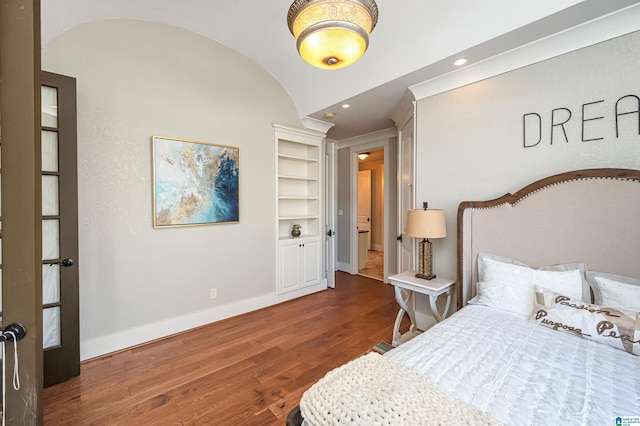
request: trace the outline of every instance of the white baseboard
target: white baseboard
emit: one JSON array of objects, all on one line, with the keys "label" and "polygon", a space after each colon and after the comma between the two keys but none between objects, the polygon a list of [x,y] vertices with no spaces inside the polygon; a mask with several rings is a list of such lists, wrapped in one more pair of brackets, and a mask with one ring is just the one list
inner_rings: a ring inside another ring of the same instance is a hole
[{"label": "white baseboard", "polygon": [[281,295],[272,293],[185,315],[165,319],[165,320],[126,330],[109,335],[91,339],[81,342],[80,347],[80,357],[82,361],[176,334],[191,329],[277,304],[289,300],[327,289],[326,280],[322,280],[319,284]]}]

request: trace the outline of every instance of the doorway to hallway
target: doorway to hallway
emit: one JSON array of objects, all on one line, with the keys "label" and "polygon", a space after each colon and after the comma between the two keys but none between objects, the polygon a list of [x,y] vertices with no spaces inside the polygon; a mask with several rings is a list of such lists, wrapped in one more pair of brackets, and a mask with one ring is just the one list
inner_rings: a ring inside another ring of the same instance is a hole
[{"label": "doorway to hallway", "polygon": [[358,220],[357,226],[358,230],[358,274],[384,281],[384,154],[384,149],[376,149],[358,154],[358,210],[357,214]]}]

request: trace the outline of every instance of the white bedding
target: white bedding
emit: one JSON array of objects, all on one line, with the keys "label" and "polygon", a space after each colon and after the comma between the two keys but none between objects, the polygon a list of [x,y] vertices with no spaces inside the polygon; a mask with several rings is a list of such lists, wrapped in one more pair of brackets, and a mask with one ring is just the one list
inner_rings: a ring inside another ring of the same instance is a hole
[{"label": "white bedding", "polygon": [[418,371],[464,402],[506,424],[521,425],[599,425],[614,424],[617,416],[640,416],[640,358],[617,349],[562,332],[542,327],[521,316],[486,306],[469,305],[448,319],[399,347],[388,352],[386,356]]}]

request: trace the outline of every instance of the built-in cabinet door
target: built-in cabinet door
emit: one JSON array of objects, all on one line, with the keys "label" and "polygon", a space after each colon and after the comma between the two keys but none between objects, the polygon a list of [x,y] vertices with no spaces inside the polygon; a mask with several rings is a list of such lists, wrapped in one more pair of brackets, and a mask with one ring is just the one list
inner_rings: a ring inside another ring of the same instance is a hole
[{"label": "built-in cabinet door", "polygon": [[308,240],[303,243],[301,247],[302,255],[301,254],[302,264],[302,287],[308,286],[317,283],[321,278],[320,245],[319,239],[314,239],[312,240]]},{"label": "built-in cabinet door", "polygon": [[278,266],[279,270],[278,279],[279,280],[278,285],[279,293],[281,293],[301,288],[300,287],[300,245],[298,241],[279,242],[279,259]]},{"label": "built-in cabinet door", "polygon": [[320,263],[322,246],[321,248],[320,238],[307,238],[301,239],[282,241],[278,242],[278,292],[283,293],[320,283],[321,279],[322,264]]}]

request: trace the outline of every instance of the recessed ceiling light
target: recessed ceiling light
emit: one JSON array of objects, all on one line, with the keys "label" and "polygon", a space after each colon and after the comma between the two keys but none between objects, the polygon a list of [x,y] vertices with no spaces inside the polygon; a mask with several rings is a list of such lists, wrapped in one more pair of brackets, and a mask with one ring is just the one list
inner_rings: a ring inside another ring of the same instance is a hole
[{"label": "recessed ceiling light", "polygon": [[342,108],[350,108],[351,105],[346,103],[342,105]]},{"label": "recessed ceiling light", "polygon": [[465,64],[469,61],[468,60],[467,58],[459,58],[461,59],[457,59],[454,63],[455,66],[460,66]]},{"label": "recessed ceiling light", "polygon": [[324,117],[327,119],[333,119],[335,117],[335,113],[333,112],[328,112],[324,114]]}]

